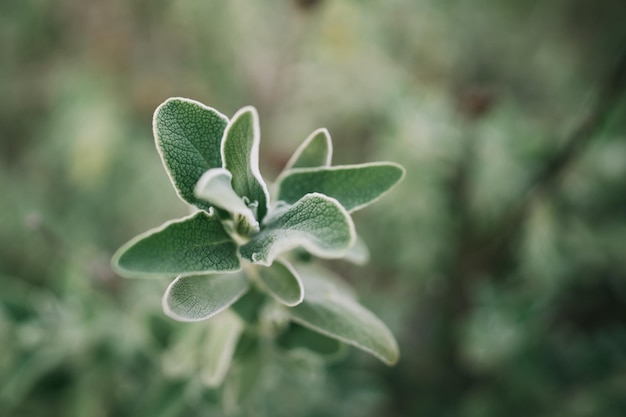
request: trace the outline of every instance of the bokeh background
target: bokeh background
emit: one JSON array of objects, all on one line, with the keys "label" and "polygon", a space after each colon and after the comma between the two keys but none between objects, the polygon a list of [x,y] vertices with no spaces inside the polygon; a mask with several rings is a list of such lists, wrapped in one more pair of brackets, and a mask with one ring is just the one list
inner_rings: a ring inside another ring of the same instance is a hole
[{"label": "bokeh background", "polygon": [[[529,0],[359,0],[177,0],[3,0],[0,7],[0,416],[219,416],[223,414],[261,416],[626,416],[626,109],[623,56],[626,46],[625,1]],[[321,367],[275,361],[249,406],[221,408],[222,391],[203,387],[195,374],[200,346],[185,339],[190,325],[173,322],[161,313],[160,297],[168,282],[123,280],[110,271],[109,260],[114,250],[134,235],[187,212],[170,185],[153,144],[150,119],[155,108],[170,95],[194,98],[231,116],[240,106],[255,105],[261,115],[261,171],[273,180],[297,145],[315,128],[328,127],[335,142],[335,164],[393,159],[408,168],[404,182],[378,203],[356,215],[357,228],[372,249],[372,261],[363,268],[338,261],[327,264],[358,289],[362,302],[389,325],[400,342],[402,358],[393,369],[352,348],[344,359]]]}]

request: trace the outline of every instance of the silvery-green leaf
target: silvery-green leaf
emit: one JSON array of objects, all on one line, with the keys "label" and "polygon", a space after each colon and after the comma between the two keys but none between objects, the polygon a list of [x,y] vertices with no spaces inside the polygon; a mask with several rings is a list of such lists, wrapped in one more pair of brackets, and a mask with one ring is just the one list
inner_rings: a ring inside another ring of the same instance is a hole
[{"label": "silvery-green leaf", "polygon": [[251,337],[248,333],[244,333],[241,337],[239,344],[235,353],[235,359],[226,379],[222,393],[222,405],[224,409],[225,415],[234,415],[241,411],[241,407],[254,392],[263,381],[263,376],[268,363],[265,351],[261,346],[257,337]]},{"label": "silvery-green leaf", "polygon": [[302,284],[295,269],[291,265],[285,261],[276,260],[270,266],[257,268],[259,280],[264,289],[279,302],[288,306],[294,306],[300,303],[304,296]]},{"label": "silvery-green leaf", "polygon": [[189,322],[205,320],[224,310],[240,298],[249,288],[248,280],[242,272],[233,274],[220,274],[177,277],[166,290],[162,302],[165,313],[176,320]]},{"label": "silvery-green leaf", "polygon": [[205,344],[200,354],[201,379],[208,387],[217,387],[221,385],[229,369],[239,338],[245,327],[243,321],[236,316],[232,311],[226,310],[216,316],[211,320],[207,322],[208,330],[205,340]]},{"label": "silvery-green leaf", "polygon": [[194,189],[199,179],[208,169],[222,167],[221,148],[221,143],[225,128],[228,122],[228,118],[217,111],[196,101],[182,98],[169,98],[156,109],[153,120],[153,129],[157,149],[168,174],[178,194],[185,201],[201,208],[208,209],[206,203],[198,200],[194,194]]},{"label": "silvery-green leaf", "polygon": [[326,128],[321,128],[314,131],[298,148],[294,153],[286,165],[285,170],[296,168],[304,168],[325,166],[329,166],[331,162],[332,152],[332,144],[329,132]]},{"label": "silvery-green leaf", "polygon": [[252,203],[257,203],[257,219],[261,222],[268,210],[269,199],[267,187],[260,174],[258,158],[259,154],[260,131],[257,111],[252,107],[245,107],[238,111],[230,121],[225,131],[221,149],[223,163],[223,167],[232,173],[232,188],[241,198],[245,197]]},{"label": "silvery-green leaf", "polygon": [[189,379],[200,373],[201,380],[208,386],[215,387],[221,384],[230,366],[237,343],[244,328],[243,322],[230,310],[226,310],[202,324],[178,327],[179,331],[168,346],[162,357],[163,372],[169,377],[180,379]]},{"label": "silvery-green leaf", "polygon": [[113,267],[120,275],[130,277],[157,277],[183,275],[193,275],[220,272],[232,272],[240,269],[240,262],[238,257],[236,244],[224,229],[218,217],[212,209],[208,212],[200,211],[184,218],[170,221],[157,228],[148,231],[136,237],[121,247],[114,256],[112,262]]},{"label": "silvery-green leaf", "polygon": [[252,232],[258,232],[259,226],[252,211],[234,191],[231,184],[232,178],[232,174],[224,168],[215,168],[206,172],[200,179],[195,189],[195,195],[199,198],[206,201],[210,204],[225,210],[235,215],[234,217],[240,216],[244,218],[249,227]]},{"label": "silvery-green leaf", "polygon": [[255,286],[251,286],[249,291],[248,291],[237,301],[231,306],[231,310],[238,315],[238,317],[248,324],[255,325],[259,320],[260,311],[267,299],[267,295]]},{"label": "silvery-green leaf", "polygon": [[360,266],[365,264],[369,261],[370,257],[370,253],[368,248],[366,244],[362,238],[358,235],[355,243],[350,249],[344,258],[346,260]]},{"label": "silvery-green leaf", "polygon": [[292,204],[308,193],[317,192],[336,199],[350,212],[363,208],[377,200],[394,186],[404,175],[404,170],[400,165],[389,162],[378,162],[365,164],[312,168],[297,168],[284,172],[277,181],[278,185],[278,199]]},{"label": "silvery-green leaf", "polygon": [[199,367],[198,359],[199,353],[198,351],[201,346],[207,330],[206,326],[186,326],[177,328],[180,329],[168,345],[162,356],[162,365],[164,374],[168,377],[173,378],[182,378],[187,379],[196,373]]},{"label": "silvery-green leaf", "polygon": [[294,323],[292,323],[287,331],[282,334],[278,340],[279,345],[284,348],[290,350],[298,350],[302,349],[311,351],[328,359],[334,357],[344,350],[345,345],[334,338],[330,338],[308,328]]},{"label": "silvery-green leaf", "polygon": [[345,209],[334,199],[318,193],[314,193],[306,195],[294,204],[281,210],[266,221],[260,233],[254,236],[244,245],[240,247],[240,255],[250,262],[262,265],[269,266],[276,257],[282,253],[300,246],[316,256],[327,258],[338,258],[344,256],[353,244],[355,237],[354,225],[351,218]]},{"label": "silvery-green leaf", "polygon": [[297,264],[296,269],[302,281],[307,280],[307,288],[311,289],[317,294],[328,293],[356,300],[357,295],[353,288],[341,277],[332,271],[317,264],[311,263]]},{"label": "silvery-green leaf", "polygon": [[327,336],[352,345],[374,355],[387,364],[391,365],[396,363],[399,357],[399,352],[397,342],[387,327],[372,313],[357,302],[355,298],[344,292],[334,283],[326,279],[324,275],[317,276],[300,271],[305,290],[306,296],[302,303],[294,307],[286,309],[294,321],[302,325]]}]

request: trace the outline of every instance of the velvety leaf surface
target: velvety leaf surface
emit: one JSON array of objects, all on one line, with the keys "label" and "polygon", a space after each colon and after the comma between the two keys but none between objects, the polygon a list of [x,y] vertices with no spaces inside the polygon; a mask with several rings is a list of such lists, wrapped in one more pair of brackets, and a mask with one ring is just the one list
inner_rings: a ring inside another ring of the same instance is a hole
[{"label": "velvety leaf surface", "polygon": [[293,205],[283,209],[269,219],[258,234],[254,236],[244,245],[240,247],[240,255],[250,262],[269,266],[278,255],[284,252],[301,246],[314,255],[326,258],[335,258],[342,257],[354,243],[355,235],[353,222],[346,210],[335,200],[323,195],[315,193],[306,195]]},{"label": "velvety leaf surface", "polygon": [[404,170],[399,164],[382,162],[365,164],[315,168],[300,168],[287,171],[278,179],[278,199],[292,204],[306,194],[316,192],[335,198],[350,212],[360,209],[374,202],[384,194],[404,176]]},{"label": "velvety leaf surface", "polygon": [[223,167],[232,173],[232,186],[235,192],[241,197],[247,197],[251,203],[258,202],[257,219],[261,222],[268,210],[269,199],[267,187],[260,174],[258,160],[260,136],[258,117],[256,110],[252,107],[245,107],[236,113],[227,126],[221,150],[223,162]]},{"label": "velvety leaf surface", "polygon": [[202,208],[208,208],[207,204],[195,198],[194,191],[196,184],[205,171],[222,166],[221,151],[221,141],[228,121],[227,117],[217,111],[198,102],[192,100],[180,98],[170,98],[157,108],[154,115],[153,126],[156,145],[167,172],[178,194],[184,201]]},{"label": "velvety leaf surface", "polygon": [[279,345],[285,349],[292,350],[305,349],[327,358],[331,358],[337,355],[342,351],[343,344],[334,338],[330,338],[308,328],[294,323],[292,323],[287,331],[281,335],[278,341]]},{"label": "velvety leaf surface", "polygon": [[355,243],[350,249],[344,258],[344,259],[357,265],[365,265],[369,261],[370,257],[370,253],[369,249],[363,239],[358,235]]},{"label": "velvety leaf surface", "polygon": [[263,383],[266,369],[268,365],[267,359],[258,337],[250,336],[249,333],[244,333],[241,338],[235,354],[235,360],[226,380],[223,390],[222,403],[224,410],[228,410],[225,415],[235,415],[235,410],[241,410],[241,405],[247,401]]},{"label": "velvety leaf surface", "polygon": [[201,377],[204,384],[210,387],[216,387],[220,386],[226,376],[233,358],[236,346],[240,336],[244,329],[244,324],[231,310],[226,310],[216,316],[205,324],[209,327],[205,340],[205,345],[200,354]]},{"label": "velvety leaf surface", "polygon": [[288,306],[294,306],[298,304],[302,301],[304,294],[302,284],[294,268],[286,262],[280,261],[275,261],[268,267],[262,267],[258,268],[259,278],[264,288],[279,302]]},{"label": "velvety leaf surface", "polygon": [[226,210],[230,213],[244,217],[251,229],[255,232],[259,230],[259,225],[255,218],[253,213],[239,196],[234,191],[231,184],[232,178],[232,174],[224,168],[216,168],[208,171],[201,177],[196,187],[195,193],[197,197],[216,207]]},{"label": "velvety leaf surface", "polygon": [[152,276],[156,277],[207,273],[237,271],[240,267],[236,244],[226,232],[217,216],[212,213],[212,209],[210,214],[201,210],[188,217],[168,222],[161,226],[136,237],[120,248],[113,258],[112,264],[114,268],[120,275],[132,277]]},{"label": "velvety leaf surface", "polygon": [[305,290],[306,297],[300,305],[286,309],[293,320],[302,325],[330,337],[352,345],[372,354],[389,365],[396,363],[399,357],[399,352],[396,340],[385,324],[372,313],[360,304],[351,296],[322,274],[318,276],[307,273],[301,273],[301,277]]},{"label": "velvety leaf surface", "polygon": [[331,162],[332,152],[332,144],[329,132],[324,127],[313,132],[300,146],[294,153],[286,165],[285,170],[296,168],[304,168],[325,166],[329,166]]},{"label": "velvety leaf surface", "polygon": [[241,297],[249,288],[248,280],[242,272],[233,274],[224,274],[189,276],[176,278],[167,289],[163,298],[163,308],[167,315],[179,321],[198,321],[207,319],[227,308]]}]

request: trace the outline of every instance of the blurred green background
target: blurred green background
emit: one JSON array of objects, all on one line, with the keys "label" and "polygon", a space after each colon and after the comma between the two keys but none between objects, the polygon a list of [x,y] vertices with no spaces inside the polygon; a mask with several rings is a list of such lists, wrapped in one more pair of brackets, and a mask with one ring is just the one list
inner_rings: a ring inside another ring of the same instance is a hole
[{"label": "blurred green background", "polygon": [[169,96],[191,97],[232,116],[238,108],[254,104],[261,115],[261,172],[273,180],[294,149],[314,128],[328,127],[335,142],[335,164],[393,159],[408,168],[405,181],[381,201],[356,216],[357,228],[372,249],[371,263],[361,268],[337,261],[327,264],[357,288],[363,303],[389,324],[400,343],[402,358],[393,369],[352,348],[345,360],[319,367],[275,359],[249,406],[230,407],[230,415],[275,416],[626,416],[626,107],[624,79],[611,75],[626,47],[626,2],[620,1],[301,0],[176,0],[3,0],[0,7],[0,416],[220,416],[222,392],[204,387],[196,374],[199,346],[184,341],[190,325],[173,322],[162,314],[160,297],[168,282],[123,280],[112,273],[108,262],[114,250],[134,235],[188,212],[173,191],[152,142],[152,111]]}]

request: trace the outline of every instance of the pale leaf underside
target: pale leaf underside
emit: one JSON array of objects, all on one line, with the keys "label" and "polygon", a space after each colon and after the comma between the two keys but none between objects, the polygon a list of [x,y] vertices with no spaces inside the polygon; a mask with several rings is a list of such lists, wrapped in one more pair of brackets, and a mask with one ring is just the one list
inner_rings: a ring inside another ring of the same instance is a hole
[{"label": "pale leaf underside", "polygon": [[236,216],[242,216],[254,231],[259,231],[259,226],[252,211],[234,191],[231,184],[232,178],[232,174],[224,168],[216,168],[208,171],[202,176],[196,187],[195,193],[197,197]]},{"label": "pale leaf underside", "polygon": [[249,288],[247,277],[242,272],[233,274],[221,274],[180,277],[176,278],[167,289],[163,298],[163,308],[167,315],[179,321],[198,321],[207,319],[219,313],[237,301]]},{"label": "pale leaf underside", "polygon": [[243,322],[231,310],[226,310],[217,315],[207,323],[208,331],[205,340],[205,345],[200,353],[201,379],[208,387],[218,387],[222,383],[226,376],[230,366],[239,338],[245,327]]}]

